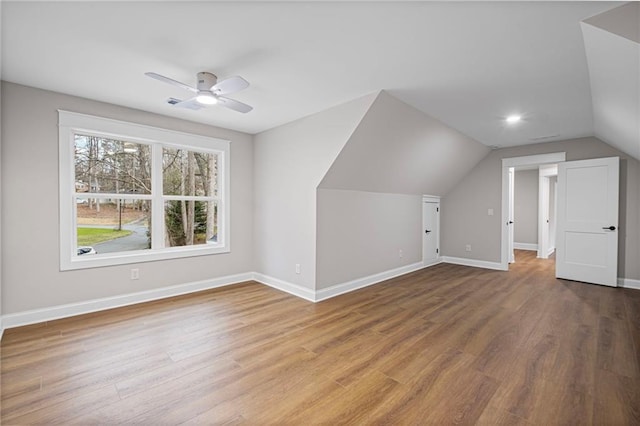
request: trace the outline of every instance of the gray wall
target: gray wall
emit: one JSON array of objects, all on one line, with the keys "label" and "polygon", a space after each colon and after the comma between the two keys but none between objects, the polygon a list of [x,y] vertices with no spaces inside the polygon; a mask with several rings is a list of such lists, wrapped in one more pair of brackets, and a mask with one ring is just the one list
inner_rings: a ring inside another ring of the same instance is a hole
[{"label": "gray wall", "polygon": [[[500,149],[492,152],[484,159],[449,193],[442,200],[441,244],[443,255],[496,262],[500,262],[501,228],[501,159],[505,158],[556,152],[566,152],[566,161],[616,156],[621,157],[620,180],[619,255],[619,277],[631,279],[640,279],[640,202],[640,166],[637,160],[615,149],[593,137]],[[472,253],[465,252],[465,244],[472,244]],[[487,208],[493,208],[496,214],[492,216],[487,215]]]},{"label": "gray wall", "polygon": [[536,168],[535,170],[528,170],[516,171],[514,181],[514,243],[538,244],[538,177],[539,173]]},{"label": "gray wall", "polygon": [[[318,189],[317,237],[317,279],[316,288],[321,289],[421,261],[422,257],[422,197],[413,195],[391,194],[344,190]],[[399,257],[399,250],[403,250],[403,256]]]},{"label": "gray wall", "polygon": [[[253,263],[253,202],[253,144],[251,135],[70,96],[2,82],[2,251],[4,262],[2,273],[3,301],[3,314],[7,314],[147,290],[251,271]],[[63,272],[59,272],[58,163],[58,109],[66,110],[231,140],[231,253],[138,264],[140,279],[134,282],[129,279],[130,265],[115,266]]]},{"label": "gray wall", "polygon": [[[255,270],[268,276],[311,289],[315,289],[316,273],[316,188],[376,97],[375,93],[282,126],[255,135],[254,176],[255,197],[254,202]],[[295,273],[295,264],[300,264],[300,274]]]},{"label": "gray wall", "polygon": [[[317,253],[316,288],[321,289],[422,261],[422,194],[443,195],[468,173],[490,150],[486,147],[383,91],[377,97],[320,183],[317,198]],[[399,257],[399,250],[403,250],[403,257]]]}]

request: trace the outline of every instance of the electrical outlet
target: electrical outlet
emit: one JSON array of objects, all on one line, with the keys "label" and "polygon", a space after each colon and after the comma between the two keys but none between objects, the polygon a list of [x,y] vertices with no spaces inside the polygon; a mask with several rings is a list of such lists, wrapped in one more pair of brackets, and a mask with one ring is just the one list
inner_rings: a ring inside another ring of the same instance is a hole
[{"label": "electrical outlet", "polygon": [[296,274],[300,274],[301,272],[300,264],[295,264],[295,272]]},{"label": "electrical outlet", "polygon": [[139,278],[139,270],[138,268],[134,268],[130,270],[130,279],[133,280],[138,280]]},{"label": "electrical outlet", "polygon": [[469,244],[465,246],[465,251],[470,252],[471,252],[471,244],[470,246]]},{"label": "electrical outlet", "polygon": [[398,254],[401,259],[403,256],[403,251],[404,250],[400,249]]}]

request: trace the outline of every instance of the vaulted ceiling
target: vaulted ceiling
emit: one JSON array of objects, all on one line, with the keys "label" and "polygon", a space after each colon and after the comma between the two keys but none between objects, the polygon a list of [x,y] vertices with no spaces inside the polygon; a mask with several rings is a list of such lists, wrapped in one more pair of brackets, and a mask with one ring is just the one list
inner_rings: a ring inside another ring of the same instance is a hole
[{"label": "vaulted ceiling", "polygon": [[319,188],[340,189],[387,193],[424,194],[444,196],[453,188],[490,152],[488,148],[388,94],[382,90],[376,97],[342,148],[339,154],[320,183]]},{"label": "vaulted ceiling", "polygon": [[605,12],[585,20],[582,25],[590,79],[593,109],[593,120],[594,134],[607,143],[620,150],[640,159],[640,2],[633,2]]},{"label": "vaulted ceiling", "polygon": [[[2,2],[2,80],[75,95],[251,133],[257,133],[381,89],[487,146],[510,146],[594,135],[594,110],[598,118],[598,109],[592,102],[592,89],[599,93],[603,85],[592,80],[580,22],[622,4],[610,2],[260,2]],[[251,86],[234,97],[255,107],[248,115],[216,107],[195,111],[179,109],[165,103],[168,97],[185,98],[189,93],[143,76],[149,70],[194,85],[196,72],[207,70],[222,78],[239,74],[251,82]],[[628,138],[603,130],[601,135],[623,140],[618,148],[633,154]],[[511,114],[522,114],[523,120],[515,126],[505,125],[504,118]],[[609,81],[607,76],[595,78]]]}]

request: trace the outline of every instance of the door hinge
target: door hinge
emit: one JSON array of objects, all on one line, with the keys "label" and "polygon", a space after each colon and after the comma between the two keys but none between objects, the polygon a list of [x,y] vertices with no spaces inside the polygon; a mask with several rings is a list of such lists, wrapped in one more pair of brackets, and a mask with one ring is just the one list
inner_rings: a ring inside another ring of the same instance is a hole
[{"label": "door hinge", "polygon": [[437,206],[436,211],[439,212],[439,207],[438,208]]},{"label": "door hinge", "polygon": [[437,247],[436,249],[436,253],[439,253],[439,249]]}]

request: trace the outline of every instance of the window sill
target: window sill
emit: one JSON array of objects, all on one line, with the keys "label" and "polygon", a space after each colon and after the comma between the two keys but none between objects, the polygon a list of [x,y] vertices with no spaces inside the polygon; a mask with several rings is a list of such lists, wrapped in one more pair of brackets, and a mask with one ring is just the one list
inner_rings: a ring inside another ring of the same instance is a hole
[{"label": "window sill", "polygon": [[75,270],[129,264],[155,261],[176,259],[199,256],[221,254],[230,252],[230,248],[217,245],[209,245],[205,246],[199,246],[168,248],[157,250],[144,250],[127,252],[98,254],[92,255],[74,256],[66,261],[63,259],[60,266],[60,271]]}]

